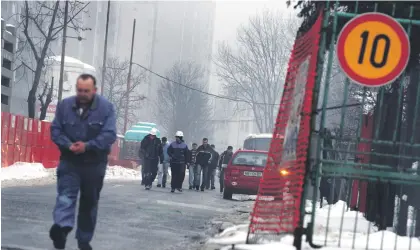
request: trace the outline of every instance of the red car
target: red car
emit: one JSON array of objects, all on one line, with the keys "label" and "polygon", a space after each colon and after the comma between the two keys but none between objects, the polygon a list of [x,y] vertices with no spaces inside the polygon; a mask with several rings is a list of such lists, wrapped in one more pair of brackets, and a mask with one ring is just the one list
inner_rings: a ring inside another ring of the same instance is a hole
[{"label": "red car", "polygon": [[233,194],[239,194],[256,195],[258,191],[260,179],[262,177],[264,169],[265,168],[268,155],[268,151],[244,150],[237,150],[234,154],[226,169],[224,171],[224,182],[223,199],[231,199]]}]

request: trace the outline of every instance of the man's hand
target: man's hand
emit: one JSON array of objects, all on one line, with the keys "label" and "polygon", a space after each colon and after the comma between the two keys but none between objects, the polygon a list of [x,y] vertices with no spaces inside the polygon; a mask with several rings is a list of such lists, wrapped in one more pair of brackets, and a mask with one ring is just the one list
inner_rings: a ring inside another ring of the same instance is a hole
[{"label": "man's hand", "polygon": [[76,154],[84,153],[86,149],[86,146],[84,142],[79,141],[74,143],[70,146],[70,150]]}]

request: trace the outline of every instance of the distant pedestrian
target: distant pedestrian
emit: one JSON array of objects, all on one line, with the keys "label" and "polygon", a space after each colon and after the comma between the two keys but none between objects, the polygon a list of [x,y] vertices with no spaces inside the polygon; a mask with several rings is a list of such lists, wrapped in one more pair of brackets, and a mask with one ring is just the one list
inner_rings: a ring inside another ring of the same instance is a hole
[{"label": "distant pedestrian", "polygon": [[157,130],[156,128],[152,128],[148,135],[141,141],[140,153],[143,157],[143,163],[142,167],[144,172],[143,171],[144,184],[146,190],[150,190],[153,182],[157,176],[159,160],[163,164],[163,152],[161,143],[160,139],[156,137]]},{"label": "distant pedestrian", "polygon": [[187,144],[183,140],[183,131],[177,131],[175,137],[175,141],[171,143],[167,150],[167,152],[170,158],[171,176],[171,190],[172,194],[175,190],[182,192],[182,185],[185,178],[185,170],[186,166],[189,162],[189,152]]},{"label": "distant pedestrian", "polygon": [[60,151],[60,160],[57,170],[57,196],[53,216],[54,223],[50,230],[49,234],[56,249],[65,249],[67,237],[75,224],[75,214],[77,198],[79,194],[79,210],[77,218],[77,226],[76,237],[79,250],[91,250],[90,242],[93,236],[97,219],[98,204],[108,161],[108,155],[116,138],[116,117],[113,104],[100,95],[96,95],[96,79],[92,75],[82,74],[77,79],[76,88],[77,96],[66,98],[58,103],[54,119],[51,125],[51,139],[58,147]]},{"label": "distant pedestrian", "polygon": [[170,143],[168,142],[166,137],[162,137],[162,144],[163,156],[163,160],[162,164],[159,165],[158,172],[158,182],[157,187],[161,187],[165,188],[166,186],[167,179],[168,175],[168,169],[170,165],[170,158],[167,152],[168,146],[169,148]]},{"label": "distant pedestrian", "polygon": [[189,167],[189,189],[192,190],[197,185],[197,186],[201,184],[198,183],[198,184],[195,183],[195,174],[197,170],[196,162],[197,146],[198,146],[197,143],[193,143],[192,146],[192,148],[190,152],[191,160]]},{"label": "distant pedestrian", "polygon": [[225,151],[220,155],[219,166],[219,177],[220,189],[220,193],[222,193],[224,188],[224,172],[231,159],[233,155],[233,148],[232,146],[228,146],[226,151]]},{"label": "distant pedestrian", "polygon": [[[203,144],[199,146],[197,150],[196,161],[197,166],[196,168],[197,170],[195,174],[195,179],[197,184],[196,189],[197,190],[201,189],[201,191],[204,191],[208,178],[208,169],[212,159],[212,154],[213,150],[212,149],[208,144],[208,140],[207,138],[203,138],[202,143]],[[198,186],[200,182],[200,178],[201,180],[201,187]]]},{"label": "distant pedestrian", "polygon": [[211,147],[213,150],[212,155],[212,159],[208,169],[208,177],[206,185],[206,189],[209,189],[211,186],[211,190],[214,190],[215,188],[215,182],[216,170],[218,166],[219,160],[219,154],[215,149],[215,145],[213,144],[212,143]]}]

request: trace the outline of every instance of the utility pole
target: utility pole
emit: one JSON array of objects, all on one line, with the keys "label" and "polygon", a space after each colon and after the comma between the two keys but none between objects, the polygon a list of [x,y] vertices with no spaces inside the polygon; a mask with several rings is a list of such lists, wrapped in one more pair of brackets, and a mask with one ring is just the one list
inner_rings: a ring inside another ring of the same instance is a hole
[{"label": "utility pole", "polygon": [[104,93],[105,77],[106,67],[107,46],[108,32],[109,21],[110,9],[110,0],[108,0],[107,13],[106,23],[105,40],[104,47],[103,60],[102,75],[101,82],[102,80],[101,87],[101,94],[103,97]]},{"label": "utility pole", "polygon": [[129,95],[131,76],[132,67],[133,61],[132,63],[133,57],[133,49],[134,45],[135,33],[136,19],[134,19],[133,24],[132,42],[131,47],[131,52],[130,59],[129,70],[127,80],[127,92],[126,101],[125,115],[124,122],[124,134],[127,130],[128,117],[129,107],[128,109],[129,103]]},{"label": "utility pole", "polygon": [[66,37],[68,14],[68,1],[66,1],[65,4],[64,23],[63,33],[62,48],[61,58],[60,73],[59,81],[58,96],[58,101],[59,103],[62,99],[63,83],[64,66],[65,60],[65,53],[66,41]]}]

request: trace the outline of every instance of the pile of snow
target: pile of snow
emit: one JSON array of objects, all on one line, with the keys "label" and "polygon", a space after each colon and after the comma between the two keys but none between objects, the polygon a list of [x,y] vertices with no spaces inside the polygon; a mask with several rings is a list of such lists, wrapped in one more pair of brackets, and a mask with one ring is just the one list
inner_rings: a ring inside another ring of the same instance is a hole
[{"label": "pile of snow", "polygon": [[[50,179],[50,181],[55,181],[55,169],[47,169],[40,163],[35,163],[17,162],[12,165],[8,167],[1,168],[1,180],[4,181],[23,180],[46,179]],[[108,166],[106,173],[105,179],[110,180],[141,180],[141,175],[139,170],[130,169],[119,166]]]},{"label": "pile of snow", "polygon": [[105,179],[112,180],[141,180],[141,174],[139,170],[137,170],[121,167],[123,166],[108,166],[106,173]]},{"label": "pile of snow", "polygon": [[[355,239],[354,245],[354,249],[365,249],[368,241],[368,249],[372,250],[381,249],[388,250],[393,250],[395,245],[400,249],[416,249],[420,249],[420,240],[416,238],[405,237],[399,236],[390,231],[377,231],[373,224],[365,219],[362,213],[354,211],[347,211],[347,206],[345,202],[340,201],[333,205],[327,205],[320,209],[317,208],[314,231],[314,244],[323,246],[325,242],[328,247],[321,248],[325,250],[334,250],[353,249],[353,239]],[[280,249],[284,250],[295,249],[292,245],[294,236],[288,235],[282,238],[280,242],[261,242],[265,244],[253,245],[245,245],[249,223],[241,225],[228,228],[221,233],[210,239],[207,243],[223,245],[230,245],[235,244],[235,249],[242,250],[255,250],[262,249],[266,250],[273,249]],[[307,250],[312,249],[303,239],[302,249]],[[231,249],[231,246],[226,246],[220,250],[226,250]],[[311,208],[311,204],[306,204],[307,210]],[[305,221],[309,221],[309,216],[306,216]],[[327,220],[328,216],[331,219]]]},{"label": "pile of snow", "polygon": [[33,163],[17,162],[12,165],[8,167],[2,168],[1,169],[1,179],[2,181],[9,180],[28,180],[48,177],[50,175],[49,171],[47,171],[41,163]]}]

